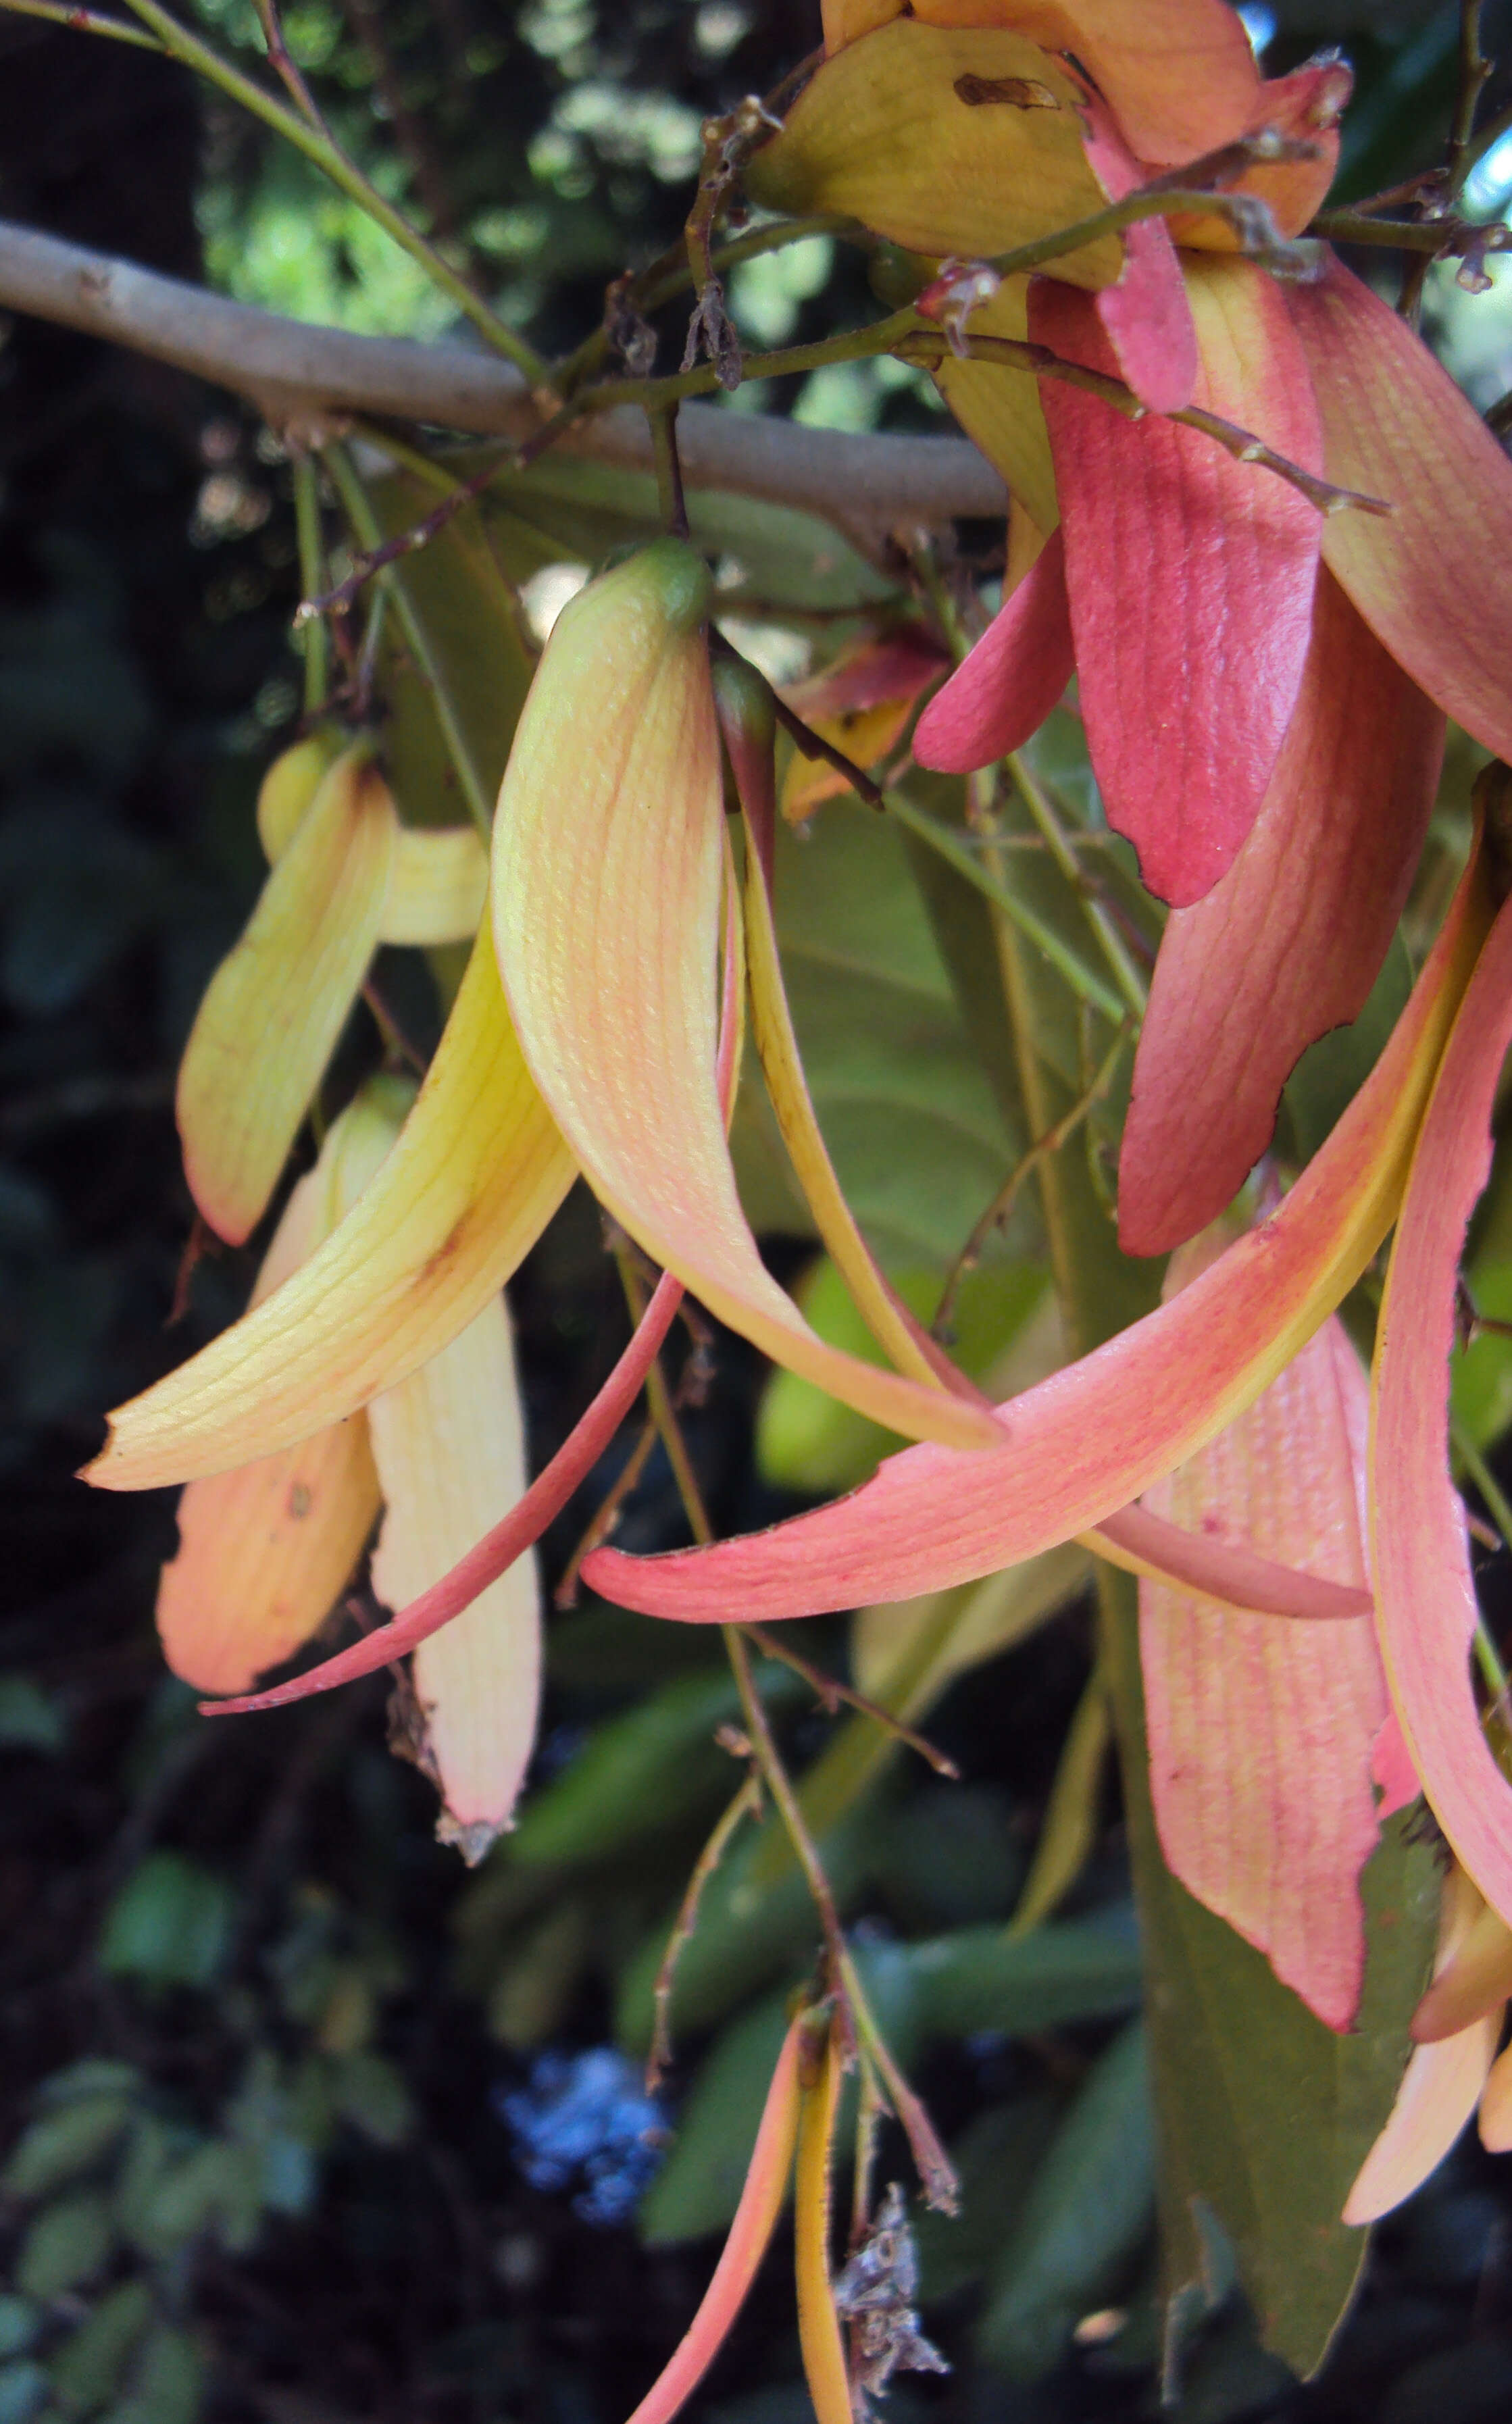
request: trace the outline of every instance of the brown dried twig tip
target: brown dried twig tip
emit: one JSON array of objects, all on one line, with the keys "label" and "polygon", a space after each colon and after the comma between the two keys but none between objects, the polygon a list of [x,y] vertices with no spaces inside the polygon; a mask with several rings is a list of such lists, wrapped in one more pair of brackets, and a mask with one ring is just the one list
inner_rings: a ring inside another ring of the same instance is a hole
[{"label": "brown dried twig tip", "polygon": [[820,1668],[762,1627],[747,1623],[742,1629],[765,1657],[787,1666],[807,1682],[825,1712],[833,1717],[842,1704],[855,1708],[916,1752],[939,1774],[950,1780],[960,1780],[960,1771],[955,1762],[922,1735],[881,1704]]},{"label": "brown dried twig tip", "polygon": [[714,233],[740,171],[753,146],[781,124],[755,96],[748,96],[728,114],[705,120],[702,129],[703,155],[694,202],[686,224],[685,239],[689,268],[696,298],[680,369],[687,373],[704,357],[714,362],[719,386],[729,392],[740,387],[743,374],[740,341],[724,309],[724,291],[711,257]]},{"label": "brown dried twig tip", "polygon": [[[645,2071],[646,2093],[654,2094],[672,2057],[670,2009],[679,1958],[694,1929],[702,1895],[743,1816],[761,1817],[764,1799],[759,1771],[755,1765],[717,1823],[694,1866],[667,1941],[653,1990],[653,2027]],[[753,1757],[750,1743],[734,1729],[721,1729],[718,1740],[736,1756]]]}]

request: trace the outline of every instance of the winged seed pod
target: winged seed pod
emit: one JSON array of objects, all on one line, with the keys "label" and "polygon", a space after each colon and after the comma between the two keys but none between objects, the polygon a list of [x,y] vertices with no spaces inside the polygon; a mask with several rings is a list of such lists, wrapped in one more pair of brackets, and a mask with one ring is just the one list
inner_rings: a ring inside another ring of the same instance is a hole
[{"label": "winged seed pod", "polygon": [[[266,1207],[300,1124],[357,997],[381,930],[397,848],[399,825],[390,794],[366,743],[356,741],[338,756],[319,782],[266,883],[243,936],[214,976],[195,1021],[180,1069],[176,1106],[189,1187],[208,1225],[232,1243],[245,1241]],[[297,794],[292,783],[282,788],[285,802]]]},{"label": "winged seed pod", "polygon": [[[180,1503],[181,1552],[163,1571],[157,1616],[166,1656],[173,1670],[206,1692],[239,1693],[307,1643],[324,1623],[384,1507],[372,1574],[377,1596],[398,1607],[439,1579],[525,1492],[524,1440],[508,1315],[496,1294],[436,1356],[359,1410],[296,1446],[188,1485]],[[444,1806],[437,1832],[475,1861],[510,1820],[534,1737],[539,1691],[539,1603],[534,1554],[527,1543],[445,1632],[416,1649],[406,1712],[406,1748],[437,1784]],[[393,1148],[415,1090],[401,1080],[375,1078],[332,1125],[316,1166],[295,1188],[263,1267],[253,1302],[268,1302],[362,1199]]]},{"label": "winged seed pod", "polygon": [[606,1209],[658,1264],[679,1278],[715,1315],[779,1362],[902,1434],[979,1448],[998,1437],[989,1410],[928,1380],[883,1371],[822,1342],[767,1272],[737,1192],[716,1079],[716,987],[722,894],[728,878],[719,729],[708,660],[709,572],[686,543],[658,539],[577,594],[553,627],[516,735],[495,820],[492,902],[498,965],[526,1061],[563,1136]]}]

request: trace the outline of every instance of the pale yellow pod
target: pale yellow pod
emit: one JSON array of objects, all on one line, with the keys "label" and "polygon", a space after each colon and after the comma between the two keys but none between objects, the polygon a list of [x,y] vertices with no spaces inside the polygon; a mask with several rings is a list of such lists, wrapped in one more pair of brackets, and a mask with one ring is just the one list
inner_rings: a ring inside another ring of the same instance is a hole
[{"label": "pale yellow pod", "polygon": [[[204,1692],[228,1695],[247,1690],[260,1675],[286,1660],[317,1632],[355,1566],[379,1511],[379,1487],[361,1412],[293,1447],[187,1486],[179,1502],[179,1555],[162,1570],[156,1622],[170,1669]],[[253,1288],[254,1306],[274,1294],[320,1245],[380,1164],[398,1132],[412,1089],[379,1079],[334,1124],[317,1166],[294,1189]]]},{"label": "pale yellow pod", "polygon": [[[432,1361],[373,1401],[367,1416],[387,1510],[373,1564],[374,1591],[388,1607],[400,1610],[443,1576],[522,1497],[526,1485],[524,1435],[509,1320],[501,1297],[496,1296]],[[533,1745],[540,1692],[540,1605],[535,1554],[530,1549],[454,1619],[416,1650],[412,1671],[421,1729],[414,1753],[438,1783],[445,1806],[438,1832],[474,1863],[509,1824]]]},{"label": "pale yellow pod", "polygon": [[301,1122],[361,985],[379,935],[396,854],[398,825],[390,793],[362,744],[353,744],[327,771],[266,883],[242,937],[214,976],[194,1024],[180,1070],[176,1105],[186,1174],[197,1205],[211,1227],[232,1243],[245,1240],[265,1208]]},{"label": "pale yellow pod", "polygon": [[[400,826],[389,893],[378,937],[382,943],[426,947],[470,940],[478,929],[487,892],[487,852],[475,828],[469,826],[434,828]],[[259,837],[270,865],[275,864],[291,843],[339,743],[326,729],[294,745],[276,760],[263,780],[256,811]]]}]

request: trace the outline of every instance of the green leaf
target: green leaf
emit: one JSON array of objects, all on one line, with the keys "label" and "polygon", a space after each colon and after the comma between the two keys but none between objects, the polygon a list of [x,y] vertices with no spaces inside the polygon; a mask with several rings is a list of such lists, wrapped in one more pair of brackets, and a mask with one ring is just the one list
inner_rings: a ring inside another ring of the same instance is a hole
[{"label": "green leaf", "polygon": [[194,2424],[200,2412],[205,2368],[195,2344],[186,2332],[161,2324],[151,2333],[138,2362],[128,2397],[107,2411],[100,2424]]},{"label": "green leaf", "polygon": [[13,2294],[0,2293],[0,2359],[8,2359],[22,2352],[31,2346],[41,2329],[42,2318],[37,2306],[29,2301]]},{"label": "green leaf", "polygon": [[[670,2015],[675,2033],[702,2028],[718,2021],[754,1989],[811,1954],[820,1935],[811,1898],[773,1814],[762,1826],[744,1829],[704,1890],[696,1929],[680,1953]],[[629,1962],[617,1985],[614,2033],[628,2051],[643,2052],[651,2041],[654,1986],[675,1915],[669,1910]],[[819,1830],[818,1843],[836,1902],[843,1909],[862,1886],[876,1854],[875,1833],[869,1811],[858,1807],[832,1828]]]},{"label": "green leaf", "polygon": [[1303,1056],[1287,1085],[1283,1098],[1294,1151],[1298,1160],[1311,1160],[1369,1075],[1394,1027],[1412,987],[1412,967],[1400,933],[1394,936],[1378,977],[1362,1011],[1352,1023],[1323,1035]]},{"label": "green leaf", "polygon": [[141,2085],[141,2074],[135,2065],[103,2058],[88,2058],[49,2075],[40,2089],[38,2101],[48,2104],[62,2103],[78,2097],[132,2093]]},{"label": "green leaf", "polygon": [[146,1856],[118,1893],[106,1916],[99,1951],[100,1965],[108,1974],[135,1976],[155,1985],[204,1986],[216,1975],[229,1942],[232,1898],[228,1884],[199,1864],[171,1851],[158,1851]]},{"label": "green leaf", "polygon": [[40,2366],[29,2360],[20,2362],[0,2366],[0,2424],[32,2424],[48,2394],[48,2376]]},{"label": "green leaf", "polygon": [[0,1676],[0,1749],[24,1749],[54,1754],[64,1747],[67,1738],[67,1726],[58,1705],[28,1676],[13,1673]]},{"label": "green leaf", "polygon": [[[1512,1422],[1512,1337],[1487,1331],[1454,1352],[1451,1361],[1452,1411],[1474,1445],[1485,1450],[1500,1438]],[[1499,1154],[1472,1226],[1472,1247],[1463,1273],[1470,1300],[1477,1315],[1497,1321],[1512,1321],[1512,1175],[1504,1156]]]},{"label": "green leaf", "polygon": [[133,2235],[139,2246],[159,2257],[171,2257],[212,2229],[233,2241],[246,2243],[245,2219],[248,2207],[256,2213],[258,2160],[252,2150],[215,2139],[164,2168],[133,2213]]},{"label": "green leaf", "polygon": [[1035,2171],[1052,2137],[1060,2108],[1057,2098],[1047,2090],[979,2112],[948,2150],[961,2183],[960,2212],[953,2218],[924,2209],[913,2223],[920,2272],[920,2304],[927,2307],[976,2284],[995,2261],[1022,2209]]},{"label": "green leaf", "polygon": [[[837,1494],[859,1485],[898,1444],[894,1435],[792,1372],[777,1368],[767,1380],[758,1410],[756,1444],[756,1469],[773,1485],[814,1496]],[[967,1274],[957,1299],[955,1358],[971,1377],[979,1380],[1024,1326],[1044,1295],[1045,1272],[1031,1263],[994,1261]],[[876,1364],[884,1361],[834,1263],[821,1255],[794,1293],[805,1316],[821,1338]],[[893,1284],[913,1311],[927,1323],[941,1298],[944,1266],[931,1269],[892,1272]]]},{"label": "green leaf", "polygon": [[[740,1780],[739,1770],[712,1740],[717,1727],[739,1716],[739,1697],[727,1669],[675,1680],[625,1713],[596,1728],[558,1776],[526,1806],[509,1846],[513,1859],[529,1864],[593,1861],[656,1829],[683,1819],[706,1802],[717,1800],[722,1784],[732,1794]],[[786,1675],[762,1682],[768,1700],[791,1699],[797,1680]]]},{"label": "green leaf", "polygon": [[[841,1185],[874,1250],[890,1267],[942,1269],[1004,1177],[1017,1150],[970,1044],[898,832],[854,802],[838,801],[816,817],[807,840],[778,833],[774,905],[783,968],[811,1093]],[[812,1235],[812,1223],[791,1176],[756,1073],[740,1089],[731,1138],[743,1200],[757,1230]]]},{"label": "green leaf", "polygon": [[24,2235],[15,2267],[14,2287],[25,2297],[48,2299],[77,2288],[93,2277],[107,2261],[116,2238],[108,2201],[100,2193],[79,2191],[55,2201],[37,2213]]},{"label": "green leaf", "polygon": [[[991,904],[963,877],[917,839],[910,839],[910,859],[980,1066],[993,1086],[1015,1143],[988,1191],[976,1202],[957,1238],[957,1247],[1032,1136],[1042,1135],[1073,1108],[1115,1032],[1100,1013],[1084,1012],[1058,971],[1005,919],[997,932]],[[1158,1298],[1161,1264],[1126,1258],[1118,1250],[1110,1188],[1093,1186],[1090,1155],[1107,1146],[1121,1105],[1117,1088],[1020,1193],[1007,1242],[1015,1252],[1038,1251],[1047,1229],[1055,1242],[1050,1263],[1063,1293],[1062,1310],[1074,1348],[1082,1352],[1150,1310]],[[1044,851],[1024,847],[1004,854],[1005,878],[1027,908],[1088,965],[1105,973],[1081,904]],[[914,776],[909,790],[933,816],[962,824],[963,787]],[[1098,880],[1112,902],[1134,917],[1138,891],[1114,852],[1097,853]],[[1009,837],[1030,839],[1026,812],[1010,801],[1002,818]],[[1011,986],[1016,1006],[1013,1022],[1006,1013],[1005,983]]]},{"label": "green leaf", "polygon": [[102,2405],[120,2386],[125,2368],[152,2315],[152,2297],[148,2284],[139,2278],[122,2283],[103,2298],[51,2361],[52,2390],[58,2404],[71,2415],[84,2415]]},{"label": "green leaf", "polygon": [[505,1951],[504,1958],[488,1989],[486,2018],[490,2034],[515,2050],[537,2047],[567,2022],[571,2003],[593,1952],[596,1914],[587,1896],[558,1897]]},{"label": "green leaf", "polygon": [[331,2087],[334,2108],[374,2144],[392,2147],[404,2143],[413,2129],[414,2114],[406,2085],[395,2065],[374,2052],[360,2050],[338,2056],[331,2065]]},{"label": "green leaf", "polygon": [[[881,605],[899,596],[898,586],[861,556],[827,521],[799,510],[699,486],[689,494],[691,537],[701,551],[721,558],[720,613],[797,609],[808,615]],[[485,512],[517,579],[525,578],[526,547],[533,545],[538,564],[575,560],[595,568],[611,550],[656,536],[663,527],[654,477],[549,454],[520,474],[501,470],[485,493]]]},{"label": "green leaf", "polygon": [[1052,1914],[1074,1886],[1091,1853],[1097,1835],[1098,1808],[1112,1739],[1112,1716],[1102,1675],[1094,1670],[1074,1714],[1062,1748],[1030,1872],[1011,1925],[1014,1936],[1026,1936]]},{"label": "green leaf", "polygon": [[1104,1632],[1120,1726],[1128,1819],[1148,1962],[1153,2078],[1161,2141],[1160,2197],[1168,2312],[1198,2306],[1209,2261],[1202,2217],[1210,2213],[1234,2252],[1239,2284],[1255,2313],[1263,2345],[1304,2377],[1317,2369],[1347,2303],[1364,2255],[1365,2236],[1338,2220],[1358,2168],[1390,2112],[1409,2052],[1408,2024],[1431,1966],[1439,1882],[1436,1855],[1393,1819],[1363,1874],[1368,1972],[1355,2032],[1335,2036],[1276,1978],[1266,1960],[1187,1894],[1165,1869],[1154,1834],[1143,1736],[1134,1590],[1109,1576],[1110,1620]]},{"label": "green leaf", "polygon": [[0,2181],[8,2195],[34,2202],[90,2167],[113,2146],[130,2116],[131,2105],[124,2096],[109,2095],[73,2099],[34,2120],[16,2145]]},{"label": "green leaf", "polygon": [[1116,2038],[1089,2073],[1035,2176],[1000,2260],[992,2270],[978,2337],[983,2356],[1017,2380],[1034,2380],[1052,2370],[1064,2352],[1076,2320],[1110,2287],[1151,2226],[1154,2209],[1154,2151],[1144,2024],[1136,2020]]},{"label": "green leaf", "polygon": [[[460,513],[423,549],[401,559],[390,575],[407,614],[408,630],[391,631],[383,688],[391,710],[384,731],[384,754],[397,803],[406,822],[454,826],[491,813],[533,669],[513,589],[474,506]],[[370,499],[385,537],[413,528],[434,510],[443,492],[407,472],[396,471],[374,485]],[[470,784],[460,781],[453,759],[459,753],[470,771]]]},{"label": "green leaf", "polygon": [[992,2030],[1011,2036],[1034,2034],[1079,2020],[1109,2017],[1129,2011],[1138,2002],[1141,1981],[1139,1952],[1131,1925],[1086,1921],[1051,1922],[1018,1938],[998,1928],[963,1928],[905,1948],[921,2021],[928,2033],[960,2037]]},{"label": "green leaf", "polygon": [[1025,1851],[1009,1795],[995,1785],[925,1782],[880,1817],[879,1882],[896,1923],[903,1934],[968,1926],[1006,1916],[1011,1907],[1025,1872]]}]

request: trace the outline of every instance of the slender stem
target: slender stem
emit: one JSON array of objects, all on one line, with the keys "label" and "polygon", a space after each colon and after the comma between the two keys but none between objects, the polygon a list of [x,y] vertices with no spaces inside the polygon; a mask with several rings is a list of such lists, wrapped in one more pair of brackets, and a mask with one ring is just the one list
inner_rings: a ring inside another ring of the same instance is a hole
[{"label": "slender stem", "polygon": [[1031,773],[1022,753],[1011,753],[1006,761],[1011,778],[1066,882],[1076,895],[1135,1024],[1142,1023],[1148,1000],[1148,988],[1082,866],[1047,794]]},{"label": "slender stem", "polygon": [[757,1763],[814,1901],[825,1940],[830,1986],[840,1998],[843,2026],[850,2039],[852,2026],[847,2005],[848,1958],[832,1888],[777,1747],[763,1703],[753,1681],[748,1645],[739,1625],[727,1624],[721,1628],[740,1698],[747,1733]]},{"label": "slender stem", "polygon": [[[911,306],[857,329],[812,343],[745,356],[742,366],[744,381],[798,375],[836,362],[871,359],[887,352],[919,324]],[[576,413],[611,409],[627,403],[649,408],[719,391],[717,366],[707,362],[661,377],[610,379],[582,386],[572,399]]]},{"label": "slender stem", "polygon": [[1061,1117],[1041,1134],[1022,1156],[976,1223],[950,1269],[931,1326],[935,1337],[944,1338],[949,1330],[961,1284],[966,1274],[977,1267],[992,1233],[1009,1220],[1024,1184],[1051,1156],[1060,1150],[1106,1092],[1131,1031],[1131,1022],[1125,1017],[1101,1064],[1081,1093]]},{"label": "slender stem", "polygon": [[328,140],[332,140],[329,128],[313,98],[306,80],[288,49],[276,0],[253,0],[263,34],[267,57],[301,115],[309,124]]},{"label": "slender stem", "polygon": [[69,0],[0,0],[0,8],[8,12],[29,17],[120,41],[132,46],[161,52],[164,46],[150,33],[83,7],[69,5]]},{"label": "slender stem", "polygon": [[598,1506],[571,1555],[553,1593],[553,1606],[562,1611],[577,1605],[579,1571],[585,1557],[610,1536],[622,1505],[637,1486],[659,1437],[655,1421],[648,1415],[626,1461]]},{"label": "slender stem", "polygon": [[[746,261],[815,236],[844,235],[864,243],[874,242],[854,219],[836,215],[819,214],[752,228],[716,247],[709,257],[715,271],[722,271]],[[661,307],[691,287],[692,274],[685,243],[678,242],[622,287],[623,303],[631,311],[645,314]],[[609,358],[612,343],[608,325],[601,325],[553,369],[553,383],[558,392],[569,395]]]},{"label": "slender stem", "polygon": [[765,1628],[749,1623],[741,1629],[765,1657],[787,1666],[808,1683],[827,1714],[834,1716],[842,1703],[852,1706],[911,1747],[939,1774],[951,1780],[960,1780],[960,1771],[956,1763],[893,1713],[843,1682],[824,1672]]},{"label": "slender stem", "polygon": [[[321,522],[318,465],[312,455],[302,453],[293,458],[293,484],[301,592],[305,600],[314,596],[325,581],[325,557]],[[300,633],[304,665],[305,710],[313,715],[326,701],[329,665],[329,639],[325,622],[317,619],[304,626]]]},{"label": "slender stem", "polygon": [[[1476,105],[1491,67],[1479,49],[1481,0],[1460,0],[1458,81],[1443,167],[1431,188],[1432,199],[1424,203],[1424,217],[1429,224],[1447,215],[1447,207],[1458,194],[1472,164],[1471,147]],[[1399,314],[1416,328],[1432,254],[1422,251],[1409,263],[1397,304]]]},{"label": "slender stem", "polygon": [[1445,162],[1444,193],[1450,199],[1459,193],[1469,170],[1474,118],[1483,88],[1492,72],[1492,61],[1483,55],[1480,44],[1482,0],[1460,0],[1458,84]]},{"label": "slender stem", "polygon": [[1313,271],[1317,252],[1305,240],[1283,238],[1267,205],[1255,195],[1218,192],[1200,181],[1202,173],[1237,175],[1249,166],[1317,157],[1317,147],[1309,142],[1281,141],[1260,145],[1247,138],[1180,170],[1181,183],[1171,178],[1153,180],[1098,213],[995,257],[982,264],[1001,277],[1026,273],[1138,223],[1156,217],[1202,215],[1223,218],[1238,238],[1243,250],[1269,264],[1304,275]]},{"label": "slender stem", "polygon": [[[428,635],[392,566],[387,566],[376,576],[383,591],[391,598],[421,673],[430,685],[437,714],[457,778],[477,828],[485,841],[490,834],[493,804],[456,715],[448,689],[440,678]],[[371,554],[382,545],[382,534],[372,506],[345,447],[334,442],[326,449],[326,461],[358,544]]]},{"label": "slender stem", "polygon": [[929,2204],[935,2209],[951,2216],[959,2209],[959,2180],[924,2106],[899,2068],[876,2022],[851,1955],[841,1946],[839,2011],[852,2021],[858,2045],[879,2076],[905,2134]]},{"label": "slender stem", "polygon": [[702,1896],[741,1819],[748,1814],[759,1818],[763,1805],[760,1774],[753,1769],[719,1819],[694,1866],[667,1942],[653,1990],[653,2028],[645,2072],[646,2093],[654,2093],[672,2056],[670,2008],[680,1954],[694,1930]]},{"label": "slender stem", "polygon": [[648,414],[654,445],[659,495],[663,521],[670,534],[685,540],[689,534],[689,524],[676,437],[676,405]]},{"label": "slender stem", "polygon": [[[1039,376],[1050,376],[1096,395],[1131,422],[1149,418],[1149,410],[1123,382],[1062,359],[1044,347],[1028,342],[991,337],[958,337],[953,343],[945,331],[915,327],[889,347],[900,359],[931,362],[951,357],[994,362]],[[1337,486],[1312,473],[1235,423],[1199,407],[1189,407],[1162,417],[1203,433],[1239,461],[1265,469],[1298,490],[1325,517],[1348,508],[1388,517],[1394,509],[1388,502]]]},{"label": "slender stem", "polygon": [[999,872],[995,872],[952,828],[915,806],[903,793],[893,789],[884,795],[887,812],[949,864],[1048,959],[1074,992],[1120,1028],[1125,1017],[1124,1003],[1046,923],[1015,896]]},{"label": "slender stem", "polygon": [[1474,134],[1467,148],[1463,165],[1465,178],[1512,127],[1512,103],[1508,103],[1492,114]]},{"label": "slender stem", "polygon": [[456,515],[476,500],[496,476],[498,465],[490,462],[486,468],[462,483],[430,465],[434,485],[445,485],[441,502],[417,524],[360,555],[346,578],[332,590],[317,595],[308,587],[295,618],[299,626],[320,625],[322,616],[346,613],[367,582],[398,559],[421,550],[444,530]]},{"label": "slender stem", "polygon": [[[645,1390],[649,1413],[665,1450],[693,1539],[700,1546],[711,1543],[714,1535],[674,1405],[658,1358],[646,1373]],[[632,1322],[638,1326],[645,1314],[648,1300],[630,1249],[626,1242],[614,1247],[614,1257]]]},{"label": "slender stem", "polygon": [[176,19],[156,0],[127,0],[134,12],[157,37],[163,49],[195,70],[263,121],[307,157],[397,243],[495,349],[513,361],[534,389],[549,389],[549,368],[532,346],[504,323],[432,245],[387,199],[326,134],[228,61]]},{"label": "slender stem", "polygon": [[1356,208],[1322,213],[1313,225],[1332,241],[1387,247],[1437,257],[1452,256],[1472,248],[1484,254],[1512,249],[1512,230],[1496,223],[1488,226],[1458,219],[1405,221],[1375,219]]}]

